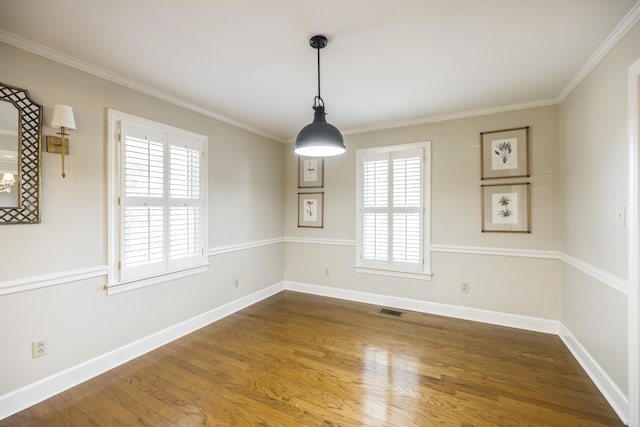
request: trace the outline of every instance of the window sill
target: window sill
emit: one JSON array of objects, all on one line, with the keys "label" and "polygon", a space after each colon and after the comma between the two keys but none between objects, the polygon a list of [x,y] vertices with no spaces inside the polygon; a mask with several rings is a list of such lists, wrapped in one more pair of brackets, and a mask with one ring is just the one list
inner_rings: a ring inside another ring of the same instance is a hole
[{"label": "window sill", "polygon": [[432,277],[433,273],[421,273],[405,272],[388,270],[384,270],[364,267],[360,267],[356,266],[354,270],[358,273],[370,274],[404,278],[422,280],[430,281]]},{"label": "window sill", "polygon": [[209,263],[206,264],[186,269],[162,274],[157,276],[148,277],[127,281],[108,283],[105,287],[106,296],[110,296],[154,285],[208,271],[209,267]]}]

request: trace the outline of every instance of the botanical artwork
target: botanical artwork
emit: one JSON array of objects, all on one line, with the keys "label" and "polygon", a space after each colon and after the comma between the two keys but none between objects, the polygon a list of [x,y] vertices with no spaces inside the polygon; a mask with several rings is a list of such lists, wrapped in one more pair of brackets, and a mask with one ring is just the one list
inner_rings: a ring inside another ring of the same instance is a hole
[{"label": "botanical artwork", "polygon": [[303,182],[318,181],[318,159],[305,159],[303,162]]},{"label": "botanical artwork", "polygon": [[323,228],[323,205],[324,195],[321,191],[317,193],[298,193],[298,227],[308,227]]},{"label": "botanical artwork", "polygon": [[305,221],[309,221],[313,222],[317,221],[318,217],[318,203],[317,199],[313,198],[314,199],[305,198],[303,201],[304,212],[303,219]]},{"label": "botanical artwork", "polygon": [[518,169],[518,155],[517,151],[518,147],[518,142],[517,138],[510,138],[506,139],[491,140],[492,160],[492,170],[513,169]]},{"label": "botanical artwork", "polygon": [[495,193],[491,195],[492,197],[492,222],[498,224],[518,224],[518,193]]},{"label": "botanical artwork", "polygon": [[529,127],[522,128],[518,128],[486,132],[481,132],[481,179],[489,179],[513,177],[529,177],[529,163],[528,159],[529,143]]},{"label": "botanical artwork", "polygon": [[298,188],[319,188],[323,187],[324,177],[324,162],[322,158],[309,158],[300,156],[298,162]]},{"label": "botanical artwork", "polygon": [[481,189],[482,195],[482,232],[523,232],[527,233],[531,232],[530,211],[530,183],[512,183],[508,184],[482,185]]}]

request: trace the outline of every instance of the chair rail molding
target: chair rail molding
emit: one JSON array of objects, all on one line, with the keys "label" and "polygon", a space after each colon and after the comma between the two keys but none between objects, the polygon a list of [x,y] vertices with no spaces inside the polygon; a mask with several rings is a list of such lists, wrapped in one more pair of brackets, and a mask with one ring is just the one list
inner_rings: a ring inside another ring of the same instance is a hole
[{"label": "chair rail molding", "polygon": [[108,268],[105,264],[91,267],[71,270],[49,274],[28,277],[4,282],[0,282],[0,296],[6,295],[59,285],[108,275],[107,274]]},{"label": "chair rail molding", "polygon": [[565,253],[562,253],[560,258],[562,262],[572,267],[577,269],[604,284],[626,295],[628,291],[628,284],[627,280],[618,277],[586,262]]}]

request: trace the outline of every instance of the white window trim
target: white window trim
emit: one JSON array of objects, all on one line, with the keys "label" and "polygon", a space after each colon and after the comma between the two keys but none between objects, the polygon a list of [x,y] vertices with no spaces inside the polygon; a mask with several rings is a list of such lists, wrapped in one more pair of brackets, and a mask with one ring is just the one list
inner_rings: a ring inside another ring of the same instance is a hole
[{"label": "white window trim", "polygon": [[431,280],[433,274],[429,272],[421,273],[413,273],[400,271],[388,270],[377,269],[368,267],[362,267],[356,266],[354,270],[358,273],[386,276],[401,278],[415,279],[420,280]]},{"label": "white window trim", "polygon": [[[431,280],[432,275],[430,258],[431,222],[431,141],[360,149],[356,151],[356,259],[355,272],[360,273],[424,280]],[[397,271],[390,268],[379,268],[363,265],[361,257],[363,250],[363,217],[362,212],[363,194],[362,157],[366,155],[419,149],[424,150],[423,193],[423,243],[423,266],[420,272]]]},{"label": "white window trim", "polygon": [[170,133],[174,132],[188,135],[194,138],[199,138],[203,140],[202,150],[205,167],[201,169],[202,181],[201,189],[203,196],[202,214],[204,219],[201,237],[201,245],[204,250],[203,258],[208,261],[208,244],[207,237],[208,213],[207,190],[208,176],[208,168],[206,167],[208,155],[208,137],[206,136],[108,108],[107,145],[107,174],[108,178],[107,187],[107,257],[108,261],[107,282],[105,289],[107,295],[113,295],[140,288],[158,284],[207,271],[209,266],[209,262],[187,268],[177,269],[156,275],[129,280],[120,280],[118,272],[120,232],[119,222],[120,208],[118,201],[120,191],[119,146],[118,138],[120,133],[119,125],[122,121],[135,123],[144,126],[160,128]]}]

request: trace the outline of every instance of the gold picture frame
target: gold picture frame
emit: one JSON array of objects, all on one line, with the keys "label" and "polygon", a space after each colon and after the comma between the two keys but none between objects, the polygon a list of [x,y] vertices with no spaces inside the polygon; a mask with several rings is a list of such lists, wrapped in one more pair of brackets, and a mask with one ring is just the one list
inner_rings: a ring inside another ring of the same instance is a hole
[{"label": "gold picture frame", "polygon": [[481,179],[528,177],[530,176],[528,155],[529,149],[529,126],[525,127],[486,132],[481,132]]}]

